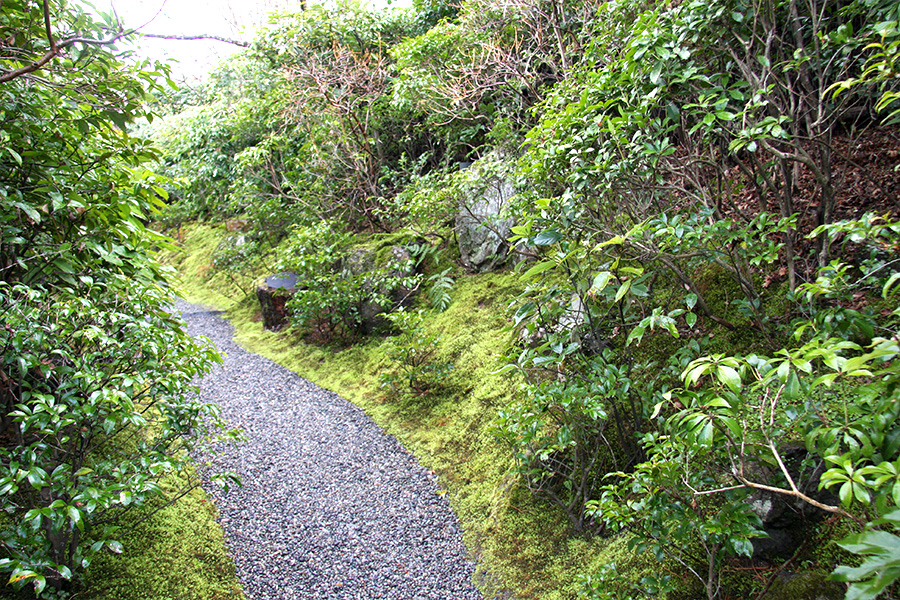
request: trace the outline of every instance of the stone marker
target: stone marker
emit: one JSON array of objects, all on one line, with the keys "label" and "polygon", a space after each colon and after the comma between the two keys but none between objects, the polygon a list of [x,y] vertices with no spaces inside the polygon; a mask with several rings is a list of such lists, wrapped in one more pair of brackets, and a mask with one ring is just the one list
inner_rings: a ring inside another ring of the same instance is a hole
[{"label": "stone marker", "polygon": [[288,313],[286,307],[286,303],[289,298],[297,289],[298,276],[294,273],[286,272],[268,276],[261,281],[257,287],[257,297],[260,303],[264,328],[273,331],[278,331],[288,323]]}]

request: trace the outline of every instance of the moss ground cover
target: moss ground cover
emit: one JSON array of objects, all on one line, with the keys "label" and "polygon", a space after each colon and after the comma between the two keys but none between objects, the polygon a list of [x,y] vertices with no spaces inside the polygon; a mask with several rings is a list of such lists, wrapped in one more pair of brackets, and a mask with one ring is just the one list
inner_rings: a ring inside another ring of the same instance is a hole
[{"label": "moss ground cover", "polygon": [[256,299],[230,290],[210,266],[211,256],[223,232],[206,225],[192,224],[182,229],[182,254],[166,257],[178,269],[181,291],[187,298],[225,311],[236,330],[236,340],[244,347],[265,356],[358,404],[380,425],[398,438],[426,467],[437,472],[462,523],[468,548],[480,562],[479,585],[487,597],[537,598],[551,600],[576,598],[578,574],[595,571],[602,565],[613,561],[636,576],[649,566],[642,558],[630,556],[621,539],[570,537],[564,514],[529,495],[512,472],[510,453],[489,432],[497,414],[516,394],[519,382],[513,374],[496,375],[509,333],[506,307],[522,288],[517,273],[466,275],[460,273],[452,293],[453,301],[444,313],[429,313],[424,326],[439,337],[436,361],[452,363],[455,367],[441,388],[424,397],[395,395],[379,385],[379,374],[392,367],[386,356],[386,338],[374,338],[340,350],[307,345],[296,331],[288,329],[275,333],[263,330]]},{"label": "moss ground cover", "polygon": [[[124,552],[121,556],[105,555],[96,560],[86,574],[86,590],[76,598],[89,600],[244,600],[244,595],[234,573],[234,564],[225,552],[222,528],[215,522],[216,510],[202,490],[196,489],[176,503],[161,509],[154,515],[138,524],[123,537]],[[134,523],[140,521],[146,514],[136,513],[127,519]]]}]

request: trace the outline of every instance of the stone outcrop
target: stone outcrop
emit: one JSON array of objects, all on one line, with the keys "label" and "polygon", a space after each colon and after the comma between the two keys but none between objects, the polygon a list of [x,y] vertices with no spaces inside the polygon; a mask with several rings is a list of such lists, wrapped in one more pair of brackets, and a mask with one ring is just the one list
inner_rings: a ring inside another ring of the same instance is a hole
[{"label": "stone outcrop", "polygon": [[461,260],[470,272],[485,272],[493,270],[504,264],[509,253],[508,239],[511,235],[511,228],[514,223],[511,219],[504,217],[504,212],[516,192],[511,180],[506,174],[506,160],[494,152],[471,165],[468,169],[470,174],[468,184],[464,186],[464,194],[460,201],[460,209],[456,219],[456,228]]},{"label": "stone outcrop", "polygon": [[[411,254],[405,246],[392,246],[390,253],[389,265],[396,267],[388,273],[387,278],[378,277],[379,281],[367,281],[368,291],[373,291],[373,286],[379,286],[377,292],[390,300],[390,306],[384,307],[380,304],[372,301],[364,302],[359,311],[361,323],[360,328],[363,334],[368,335],[387,326],[387,321],[383,315],[402,306],[409,306],[416,290],[407,287],[398,281],[390,281],[394,279],[400,280],[415,275],[415,268],[411,261]],[[379,266],[375,251],[367,249],[357,249],[347,258],[347,267],[354,276],[358,276],[373,272],[385,266]]]},{"label": "stone outcrop", "polygon": [[[768,558],[789,557],[804,542],[810,527],[826,516],[826,512],[802,500],[783,494],[762,490],[753,490],[747,500],[752,510],[760,519],[768,538],[753,538],[754,556]],[[783,461],[800,491],[819,502],[830,505],[838,504],[839,500],[832,491],[817,489],[824,466],[820,464],[805,466],[808,455],[804,445],[795,443],[785,443],[779,450]],[[750,479],[776,487],[788,487],[781,479],[778,469],[758,464],[750,475]]]}]

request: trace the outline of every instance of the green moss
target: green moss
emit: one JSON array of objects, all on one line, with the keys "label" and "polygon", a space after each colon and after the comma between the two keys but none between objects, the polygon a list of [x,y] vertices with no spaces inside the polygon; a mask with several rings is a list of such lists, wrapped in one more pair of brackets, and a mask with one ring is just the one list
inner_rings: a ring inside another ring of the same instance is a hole
[{"label": "green moss", "polygon": [[416,241],[419,237],[414,233],[406,230],[402,230],[397,232],[376,234],[368,236],[364,238],[359,238],[353,247],[357,249],[362,249],[372,251],[375,256],[375,264],[379,266],[387,265],[392,259],[392,249],[396,246],[404,246]]},{"label": "green moss", "polygon": [[[216,521],[216,508],[201,489],[196,488],[176,502],[166,506],[162,500],[124,514],[114,524],[121,530],[117,537],[124,549],[121,554],[114,554],[106,550],[94,555],[90,566],[83,574],[71,598],[81,600],[246,600],[235,574],[234,564],[225,549],[222,529]],[[0,599],[23,600],[34,597],[29,586],[18,593],[8,586],[0,588]],[[173,475],[162,482],[162,486],[170,495],[186,484],[187,478]]]},{"label": "green moss", "polygon": [[123,519],[123,555],[102,553],[96,557],[85,575],[85,591],[77,595],[80,600],[224,600],[243,600],[244,596],[234,573],[234,564],[225,552],[222,528],[215,521],[216,509],[200,489],[196,489],[176,503],[163,507],[149,519],[142,521],[148,511],[127,514]]},{"label": "green moss", "polygon": [[178,276],[173,281],[176,293],[194,302],[216,306],[226,306],[247,295],[248,290],[241,290],[223,273],[217,271],[213,268],[212,257],[218,245],[226,233],[224,226],[216,227],[201,223],[183,225],[176,230],[167,232],[181,246],[178,251],[163,250],[158,257],[163,263],[175,267]]},{"label": "green moss", "polygon": [[839,583],[826,580],[827,573],[805,572],[796,574],[782,573],[773,582],[763,600],[805,600],[813,598],[817,600],[843,600],[845,592],[844,586]]}]

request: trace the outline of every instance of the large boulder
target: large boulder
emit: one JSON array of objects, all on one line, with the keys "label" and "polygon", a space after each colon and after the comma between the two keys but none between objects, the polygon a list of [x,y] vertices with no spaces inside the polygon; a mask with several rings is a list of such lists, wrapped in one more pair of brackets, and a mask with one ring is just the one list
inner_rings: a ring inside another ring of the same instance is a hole
[{"label": "large boulder", "polygon": [[493,270],[504,264],[509,253],[508,241],[514,221],[504,216],[504,212],[516,191],[508,172],[508,160],[496,153],[492,153],[468,167],[468,183],[463,186],[463,196],[460,200],[460,209],[456,219],[456,228],[461,259],[466,268],[473,272],[484,272]]},{"label": "large boulder", "polygon": [[592,322],[588,314],[589,308],[577,293],[572,295],[564,311],[555,321],[530,332],[524,329],[520,332],[520,340],[533,347],[543,344],[551,334],[557,334],[568,333],[569,342],[578,342],[580,346],[580,353],[587,356],[599,355],[605,350],[611,347],[611,341],[604,330],[591,327]]},{"label": "large boulder", "polygon": [[[754,557],[774,559],[790,557],[808,536],[809,527],[822,520],[828,513],[796,497],[756,488],[747,499],[751,509],[760,519],[768,538],[753,538]],[[840,501],[831,490],[818,490],[821,475],[824,471],[824,463],[809,461],[809,454],[803,444],[787,442],[781,445],[779,452],[788,471],[801,492],[819,502],[833,506]],[[759,464],[749,468],[748,478],[764,484],[776,487],[788,487],[781,479],[780,469]]]}]

